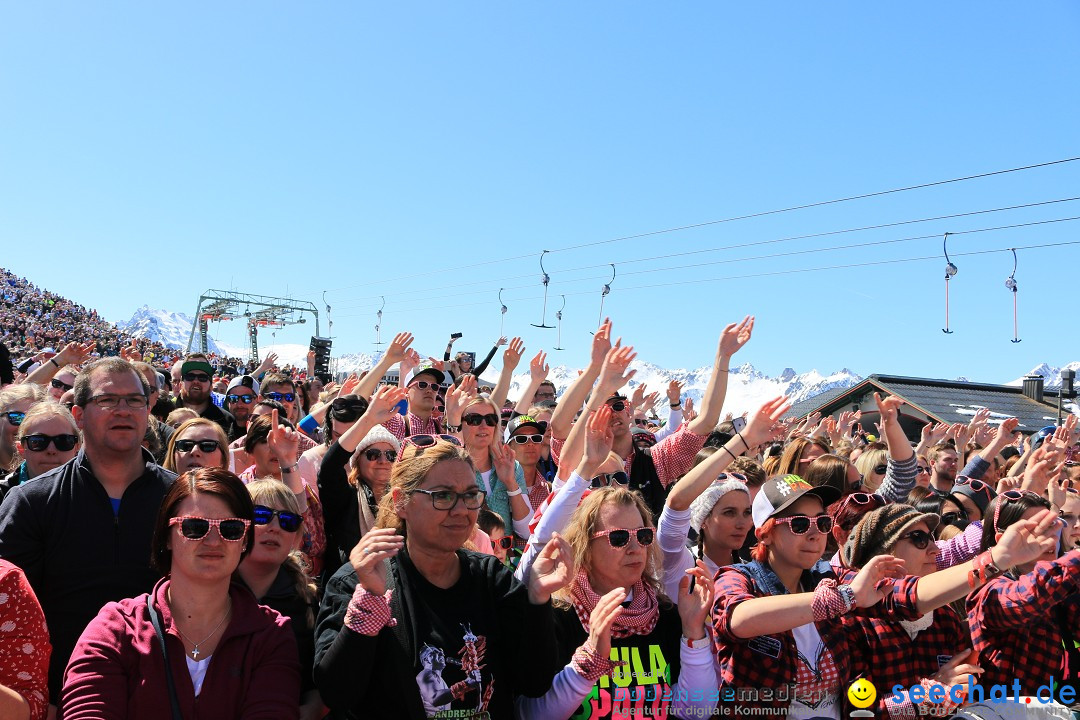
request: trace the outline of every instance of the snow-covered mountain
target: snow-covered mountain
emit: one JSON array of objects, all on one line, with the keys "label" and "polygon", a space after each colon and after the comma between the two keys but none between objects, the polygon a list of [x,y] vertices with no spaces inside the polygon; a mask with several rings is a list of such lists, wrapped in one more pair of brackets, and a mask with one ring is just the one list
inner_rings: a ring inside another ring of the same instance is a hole
[{"label": "snow-covered mountain", "polygon": [[[1060,367],[1052,366],[1046,363],[1041,363],[1023,376],[1005,384],[1015,386],[1021,386],[1025,377],[1031,375],[1038,375],[1044,377],[1044,391],[1057,390],[1061,384],[1060,371],[1066,369],[1072,370],[1077,373],[1078,379],[1080,379],[1080,361],[1074,361]],[[1074,381],[1074,387],[1078,382]]]},{"label": "snow-covered mountain", "polygon": [[[138,309],[126,323],[121,323],[117,326],[123,331],[137,337],[143,337],[163,344],[168,347],[181,350],[185,349],[195,320],[189,315],[150,308],[145,305]],[[208,338],[208,351],[227,356],[229,352],[217,344],[212,338]]]}]

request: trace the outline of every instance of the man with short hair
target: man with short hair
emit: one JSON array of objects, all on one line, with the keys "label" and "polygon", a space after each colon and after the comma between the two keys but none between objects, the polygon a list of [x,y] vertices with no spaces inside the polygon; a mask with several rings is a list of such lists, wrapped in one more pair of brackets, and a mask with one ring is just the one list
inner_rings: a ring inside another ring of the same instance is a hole
[{"label": "man with short hair", "polygon": [[297,396],[294,382],[290,377],[282,373],[270,372],[263,376],[260,388],[262,398],[276,401],[282,403],[287,409],[286,418],[295,423],[300,419],[295,417],[297,404]]},{"label": "man with short hair", "polygon": [[0,507],[0,556],[23,569],[42,605],[48,623],[53,650],[50,666],[50,694],[57,699],[65,665],[80,635],[104,604],[148,592],[159,577],[149,565],[150,548],[158,507],[176,476],[157,465],[141,445],[148,423],[148,394],[145,379],[125,360],[113,357],[93,362],[76,377],[74,417],[83,434],[83,448],[73,460],[9,491]]},{"label": "man with short hair", "polygon": [[407,394],[407,413],[404,417],[396,413],[383,424],[400,442],[408,435],[422,434],[439,434],[444,432],[442,418],[435,412],[438,392],[446,377],[444,372],[433,367],[419,367],[407,373],[404,384]]},{"label": "man with short hair", "polygon": [[956,479],[958,467],[958,456],[954,447],[946,443],[938,443],[930,448],[928,455],[928,460],[932,468],[932,474],[929,489],[940,495],[948,494],[952,489]]},{"label": "man with short hair", "polygon": [[232,379],[226,388],[224,409],[232,415],[234,420],[233,434],[229,435],[230,443],[245,434],[248,422],[252,415],[254,404],[259,401],[260,384],[249,375],[241,375]]},{"label": "man with short hair", "polygon": [[556,398],[556,386],[551,380],[543,380],[540,384],[535,392],[531,405],[537,405],[546,402],[555,402]]},{"label": "man with short hair", "polygon": [[176,408],[186,407],[198,413],[200,417],[210,420],[220,425],[227,435],[233,435],[235,422],[231,414],[216,405],[211,398],[211,384],[214,370],[205,355],[194,353],[186,356],[181,366],[181,380],[180,391],[176,399]]}]

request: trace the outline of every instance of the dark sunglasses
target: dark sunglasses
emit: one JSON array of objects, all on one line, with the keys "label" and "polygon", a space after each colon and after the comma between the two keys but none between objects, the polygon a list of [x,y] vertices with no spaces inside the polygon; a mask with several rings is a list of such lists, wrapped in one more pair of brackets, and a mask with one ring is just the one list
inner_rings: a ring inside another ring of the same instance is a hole
[{"label": "dark sunglasses", "polygon": [[431,389],[437,392],[440,387],[440,383],[430,382],[421,380],[413,383],[409,386],[410,388],[414,387],[422,390]]},{"label": "dark sunglasses", "polygon": [[510,437],[510,442],[522,445],[530,443],[539,444],[543,442],[544,436],[543,434],[527,434],[523,435],[515,435]]},{"label": "dark sunglasses", "polygon": [[186,382],[209,382],[211,378],[210,376],[204,373],[198,373],[190,372],[182,375],[182,379]]},{"label": "dark sunglasses", "polygon": [[230,394],[226,396],[226,400],[230,403],[234,403],[241,402],[246,405],[251,404],[256,401],[255,395],[242,395]]},{"label": "dark sunglasses", "polygon": [[482,415],[473,413],[463,416],[462,421],[467,425],[475,427],[485,424],[490,427],[495,427],[499,425],[500,421],[499,416],[493,413]]},{"label": "dark sunglasses", "polygon": [[924,550],[927,548],[933,537],[929,532],[922,530],[915,530],[900,536],[899,540],[909,540],[917,549]]},{"label": "dark sunglasses", "polygon": [[623,471],[618,471],[611,473],[603,473],[597,476],[593,477],[590,484],[592,488],[596,489],[613,485],[627,486],[629,482],[629,478],[627,473]]},{"label": "dark sunglasses", "polygon": [[885,463],[880,465],[876,465],[873,469],[874,473],[882,475],[886,474],[888,467]]},{"label": "dark sunglasses", "polygon": [[44,434],[31,434],[21,438],[21,444],[30,451],[39,452],[46,450],[50,443],[55,445],[57,451],[69,451],[73,449],[78,442],[78,436],[73,434],[48,435]]},{"label": "dark sunglasses", "polygon": [[366,403],[356,396],[347,396],[332,400],[332,405],[331,412],[334,419],[350,422],[359,418],[366,410]]},{"label": "dark sunglasses", "polygon": [[63,382],[55,378],[50,381],[51,387],[65,391],[72,390],[74,386]]},{"label": "dark sunglasses", "polygon": [[814,517],[810,517],[805,515],[794,515],[787,517],[774,519],[777,524],[788,524],[793,534],[798,535],[803,535],[808,533],[814,523],[821,534],[828,534],[831,530],[833,526],[833,518],[827,515],[822,515]]},{"label": "dark sunglasses", "polygon": [[462,446],[461,441],[456,436],[444,434],[431,435],[429,434],[418,434],[405,437],[402,443],[414,446],[418,451],[435,445],[440,441],[448,442],[458,447]]},{"label": "dark sunglasses", "polygon": [[944,525],[955,525],[959,523],[965,523],[969,520],[967,513],[962,510],[958,511],[945,513],[941,515],[941,523]]},{"label": "dark sunglasses", "polygon": [[277,516],[279,528],[283,531],[291,533],[298,531],[302,521],[302,516],[292,512],[281,510],[275,510],[265,506],[259,505],[254,505],[254,525],[268,525],[274,517]]},{"label": "dark sunglasses", "polygon": [[917,473],[922,473],[931,474],[931,468],[927,467],[928,466],[917,465]]},{"label": "dark sunglasses", "polygon": [[26,412],[10,411],[1,414],[6,417],[11,426],[18,427],[23,422]]},{"label": "dark sunglasses", "polygon": [[498,545],[501,549],[508,550],[512,548],[514,544],[514,538],[511,536],[505,536],[499,539]]},{"label": "dark sunglasses", "polygon": [[626,547],[629,543],[632,532],[636,538],[639,545],[646,547],[653,543],[655,536],[654,528],[646,527],[642,527],[634,530],[628,529],[614,529],[593,533],[591,537],[594,539],[601,537],[606,536],[611,547],[616,548]]},{"label": "dark sunglasses", "polygon": [[615,401],[607,403],[613,412],[620,412],[624,411],[626,407],[626,403],[622,401]]},{"label": "dark sunglasses", "polygon": [[398,452],[392,449],[383,451],[377,449],[369,448],[364,453],[364,457],[371,462],[375,462],[384,457],[387,462],[392,463],[396,461]]},{"label": "dark sunglasses", "polygon": [[216,440],[177,440],[175,443],[175,449],[180,452],[187,453],[193,451],[196,446],[204,453],[211,453],[219,449],[221,444]]},{"label": "dark sunglasses", "polygon": [[635,419],[634,422],[636,426],[645,427],[647,427],[648,423],[648,421],[644,419]]},{"label": "dark sunglasses", "polygon": [[242,540],[245,536],[251,521],[237,518],[219,519],[209,519],[192,516],[182,516],[169,519],[169,526],[179,525],[183,537],[189,540],[201,540],[207,536],[211,527],[216,527],[223,540],[234,542]]},{"label": "dark sunglasses", "polygon": [[272,400],[280,402],[293,402],[296,397],[294,393],[286,393],[270,392],[268,393],[263,393],[263,397]]}]

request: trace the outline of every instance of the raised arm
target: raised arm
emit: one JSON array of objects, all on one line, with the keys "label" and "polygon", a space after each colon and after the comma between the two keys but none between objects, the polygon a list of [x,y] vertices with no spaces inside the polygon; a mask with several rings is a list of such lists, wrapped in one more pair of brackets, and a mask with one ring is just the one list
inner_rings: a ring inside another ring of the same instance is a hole
[{"label": "raised arm", "polygon": [[571,382],[556,408],[549,424],[553,438],[563,440],[568,437],[577,412],[583,405],[593,384],[599,376],[604,361],[611,348],[611,338],[612,324],[610,319],[605,319],[593,337],[589,364],[579,376]]},{"label": "raised arm", "polygon": [[726,393],[731,357],[750,340],[754,324],[754,316],[746,316],[741,322],[728,325],[722,332],[719,340],[712,373],[702,400],[700,415],[688,424],[689,431],[698,435],[706,435],[714,429],[719,420]]},{"label": "raised arm", "polygon": [[519,363],[524,352],[525,347],[520,337],[515,337],[510,342],[507,349],[503,355],[503,366],[498,380],[491,397],[497,408],[501,409],[509,391],[514,371]]},{"label": "raised arm", "polygon": [[[628,369],[631,363],[637,356],[632,346],[621,347],[617,345],[609,351],[600,374],[600,378],[589,400],[587,411],[594,413],[607,406],[605,400],[626,384],[634,375],[636,371]],[[565,477],[562,471],[563,467],[574,467],[582,450],[586,431],[580,420],[572,428],[560,454],[560,477]]]},{"label": "raised arm", "polygon": [[546,379],[550,369],[546,362],[546,353],[540,351],[530,362],[530,378],[529,383],[523,391],[515,406],[515,412],[522,414],[526,414],[531,406],[531,402],[541,383]]},{"label": "raised arm", "polygon": [[[406,353],[414,339],[413,335],[407,332],[403,332],[395,335],[387,350],[379,360],[357,385],[354,392],[360,397],[371,398],[380,381],[391,367],[405,359]],[[403,382],[405,373],[401,372],[401,379]]]}]

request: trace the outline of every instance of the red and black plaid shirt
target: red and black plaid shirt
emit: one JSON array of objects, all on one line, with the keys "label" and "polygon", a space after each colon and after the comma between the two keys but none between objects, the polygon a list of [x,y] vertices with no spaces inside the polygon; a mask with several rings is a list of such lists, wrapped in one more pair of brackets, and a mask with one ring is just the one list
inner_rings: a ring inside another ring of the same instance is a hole
[{"label": "red and black plaid shirt", "polygon": [[928,628],[921,630],[913,640],[897,619],[882,617],[860,616],[855,618],[855,624],[862,631],[855,635],[853,651],[866,666],[866,678],[879,690],[877,703],[882,717],[888,717],[885,699],[891,696],[891,688],[898,685],[908,688],[934,675],[957,653],[969,647],[969,638],[961,618],[951,606],[947,605],[934,611],[934,621]]},{"label": "red and black plaid shirt", "polygon": [[399,414],[395,414],[382,425],[401,442],[407,435],[427,434],[435,435],[444,433],[441,417],[433,415],[427,419],[420,418],[409,411],[407,418]]},{"label": "red and black plaid shirt", "polygon": [[[649,449],[658,476],[662,485],[666,488],[691,469],[697,454],[704,446],[707,436],[695,434],[684,427],[668,436]],[[551,454],[556,463],[560,465],[560,455],[566,440],[553,437],[551,441]],[[624,468],[629,477],[636,449],[632,449],[624,460]]]},{"label": "red and black plaid shirt", "polygon": [[[736,698],[743,689],[778,689],[795,684],[798,664],[796,642],[792,631],[744,639],[731,632],[730,624],[735,608],[744,601],[769,595],[735,566],[720,567],[715,582],[715,599],[712,614],[719,686],[723,703],[725,689],[735,690]],[[864,659],[856,654],[852,638],[857,636],[856,613],[862,616],[891,617],[897,620],[914,620],[918,618],[916,587],[919,577],[907,576],[896,582],[892,595],[872,607],[859,609],[845,615],[815,623],[818,632],[835,661],[843,689],[868,670]],[[758,696],[750,705],[762,707],[788,708],[790,700],[764,701]],[[837,582],[848,583],[855,574],[849,570],[838,573]]]},{"label": "red and black plaid shirt", "polygon": [[[978,682],[986,688],[994,684],[1011,685],[1014,678],[1020,681],[1022,694],[1034,695],[1038,687],[1061,675],[1064,653],[1063,638],[1055,607],[1080,590],[1080,550],[1073,550],[1052,562],[1038,562],[1034,570],[1016,579],[1005,576],[995,579],[969,596],[967,602],[968,618],[973,646],[979,654],[979,665],[985,669]],[[1065,628],[1075,638],[1080,627],[1080,607],[1075,603],[1066,603],[1063,609]]]}]

